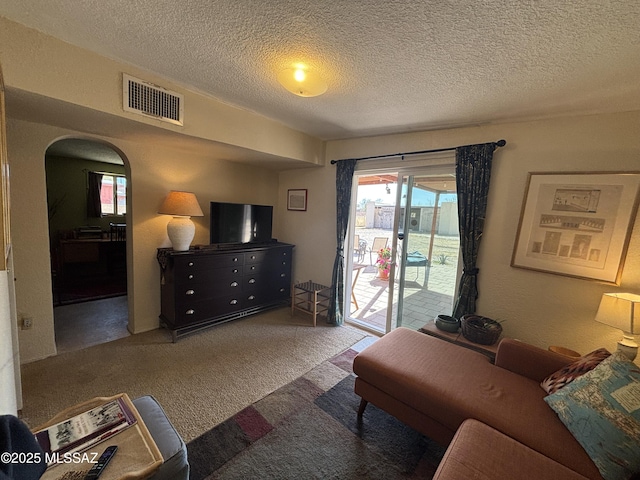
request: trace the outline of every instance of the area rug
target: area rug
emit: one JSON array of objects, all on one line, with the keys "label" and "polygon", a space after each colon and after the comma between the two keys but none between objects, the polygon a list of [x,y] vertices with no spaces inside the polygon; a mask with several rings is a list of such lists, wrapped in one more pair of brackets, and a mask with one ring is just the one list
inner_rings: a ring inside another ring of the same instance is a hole
[{"label": "area rug", "polygon": [[444,448],[372,405],[367,406],[362,423],[357,422],[357,411],[360,399],[353,391],[355,378],[351,366],[357,351],[349,349],[267,396],[187,444],[192,480],[213,479],[380,479],[386,480],[419,478],[428,479],[432,477],[444,453]]}]

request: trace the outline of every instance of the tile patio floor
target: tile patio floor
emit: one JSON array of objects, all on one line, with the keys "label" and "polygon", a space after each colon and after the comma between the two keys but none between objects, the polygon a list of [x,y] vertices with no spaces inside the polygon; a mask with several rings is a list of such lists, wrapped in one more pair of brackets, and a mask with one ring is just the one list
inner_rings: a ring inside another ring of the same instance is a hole
[{"label": "tile patio floor", "polygon": [[[428,283],[424,286],[425,269],[421,267],[416,268],[411,266],[407,272],[401,326],[416,329],[423,327],[425,323],[439,314],[451,314],[453,306],[453,296],[448,292],[453,292],[456,279],[456,265],[441,265],[435,264],[428,268]],[[351,302],[351,318],[378,330],[385,331],[386,317],[389,289],[389,281],[384,281],[377,278],[377,269],[370,265],[365,265],[356,280],[353,290],[358,306]],[[394,282],[394,300],[392,321],[393,327],[397,326],[397,298],[399,286],[397,278]]]}]

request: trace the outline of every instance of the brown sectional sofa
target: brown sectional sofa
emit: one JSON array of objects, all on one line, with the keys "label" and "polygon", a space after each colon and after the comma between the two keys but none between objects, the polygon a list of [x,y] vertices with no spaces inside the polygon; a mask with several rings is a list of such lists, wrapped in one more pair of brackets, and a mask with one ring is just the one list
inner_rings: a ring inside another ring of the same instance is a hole
[{"label": "brown sectional sofa", "polygon": [[447,450],[433,478],[435,480],[487,479],[496,480],[532,479],[539,480],[587,480],[584,476],[537,452],[481,422],[471,419],[466,419],[458,430]]},{"label": "brown sectional sofa", "polygon": [[[365,409],[367,402],[371,402],[427,436],[445,445],[450,443],[465,420],[473,418],[527,448],[519,452],[533,451],[541,454],[538,459],[549,459],[587,478],[602,479],[598,469],[584,450],[543,399],[547,395],[539,384],[544,378],[571,362],[570,358],[511,339],[505,339],[500,343],[494,365],[484,355],[421,333],[404,328],[398,328],[383,337],[356,356],[353,367],[356,378],[355,391],[362,399],[360,413],[366,423]],[[490,437],[508,451],[509,447],[501,435]],[[517,455],[502,459],[518,468]],[[491,473],[492,459],[485,456],[487,465],[478,465]],[[464,444],[469,442],[469,435],[465,434]],[[528,458],[536,464],[535,455]],[[497,447],[496,455],[502,455]]]}]

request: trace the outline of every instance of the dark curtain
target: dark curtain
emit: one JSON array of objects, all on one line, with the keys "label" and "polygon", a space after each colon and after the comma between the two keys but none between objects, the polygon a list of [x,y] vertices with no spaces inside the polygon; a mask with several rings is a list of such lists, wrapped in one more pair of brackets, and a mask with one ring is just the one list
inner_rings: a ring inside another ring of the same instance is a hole
[{"label": "dark curtain", "polygon": [[454,318],[459,318],[465,314],[475,313],[476,303],[478,296],[477,281],[479,270],[476,265],[480,243],[484,226],[491,171],[493,153],[496,147],[496,143],[481,144],[465,146],[456,148],[456,176],[458,203],[460,242],[463,264],[463,271],[453,312]]},{"label": "dark curtain", "polygon": [[342,325],[344,321],[343,315],[344,307],[344,270],[345,266],[344,257],[344,247],[346,234],[348,226],[348,220],[350,208],[353,175],[357,160],[342,160],[337,162],[336,179],[336,195],[337,217],[336,233],[337,247],[336,255],[334,263],[328,317],[328,323],[336,325]]},{"label": "dark curtain", "polygon": [[87,206],[87,217],[101,217],[101,200],[100,195],[101,187],[101,183],[103,176],[102,174],[94,172],[88,172],[88,183]]}]

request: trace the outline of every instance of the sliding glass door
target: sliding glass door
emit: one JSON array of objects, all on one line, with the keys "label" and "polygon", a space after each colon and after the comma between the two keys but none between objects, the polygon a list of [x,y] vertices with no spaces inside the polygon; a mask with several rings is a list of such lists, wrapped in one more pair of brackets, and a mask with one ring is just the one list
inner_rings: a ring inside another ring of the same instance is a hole
[{"label": "sliding glass door", "polygon": [[392,254],[395,250],[395,246],[397,186],[397,172],[380,172],[378,173],[355,173],[354,178],[354,190],[352,196],[352,210],[349,231],[350,235],[351,255],[347,256],[347,294],[344,299],[350,298],[351,302],[345,313],[345,318],[364,327],[377,332],[387,331],[388,311],[394,286],[395,258]]},{"label": "sliding glass door", "polygon": [[455,178],[449,175],[407,175],[400,178],[402,189],[397,253],[398,263],[397,289],[394,298],[395,321],[391,327],[403,326],[414,329],[421,328],[429,320],[440,314],[451,315],[458,275],[459,241],[457,206],[455,191]]},{"label": "sliding glass door", "polygon": [[353,205],[350,226],[350,253],[347,257],[347,297],[352,300],[345,313],[346,320],[373,331],[385,333],[399,326],[417,329],[439,314],[451,314],[458,273],[459,244],[455,182],[452,166],[427,169],[424,173],[419,170],[394,171],[388,170],[356,172],[354,179]]}]

